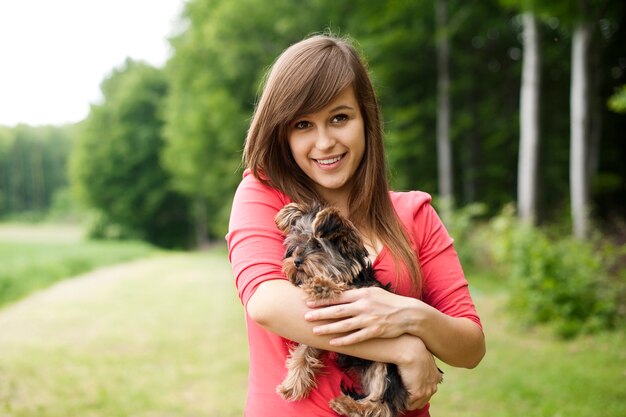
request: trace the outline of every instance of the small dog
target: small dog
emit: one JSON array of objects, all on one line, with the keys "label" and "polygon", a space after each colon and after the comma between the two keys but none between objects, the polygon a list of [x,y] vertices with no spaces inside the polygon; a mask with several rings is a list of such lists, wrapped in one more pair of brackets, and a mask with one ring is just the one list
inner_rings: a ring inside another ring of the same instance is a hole
[{"label": "small dog", "polygon": [[[317,204],[311,205],[290,203],[280,210],[275,219],[278,227],[285,236],[286,251],[282,270],[293,284],[302,288],[313,300],[325,300],[334,298],[346,289],[374,286],[385,288],[375,277],[368,253],[356,228],[334,208],[323,208]],[[336,362],[343,370],[353,372],[360,378],[360,391],[341,385],[343,395],[330,401],[329,407],[339,414],[354,417],[396,417],[407,409],[409,396],[395,364],[380,363],[340,354]],[[286,400],[299,400],[305,398],[316,385],[316,375],[324,365],[321,358],[325,351],[301,344],[294,348],[286,362],[288,373],[285,379],[277,388],[277,392]]]}]

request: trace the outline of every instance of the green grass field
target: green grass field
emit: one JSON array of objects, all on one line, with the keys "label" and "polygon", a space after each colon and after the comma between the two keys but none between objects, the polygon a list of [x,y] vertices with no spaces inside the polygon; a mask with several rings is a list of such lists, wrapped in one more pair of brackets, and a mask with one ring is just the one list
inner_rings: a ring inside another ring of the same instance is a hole
[{"label": "green grass field", "polygon": [[82,229],[75,226],[46,224],[35,226],[24,224],[0,224],[0,306],[5,305],[37,290],[47,287],[55,282],[93,269],[97,267],[155,254],[160,251],[142,242],[111,242],[86,240],[82,238]]},{"label": "green grass field", "polygon": [[[179,254],[164,254],[104,268],[71,280],[66,280],[0,310],[0,417],[123,417],[214,417],[241,416],[246,392],[247,350],[242,307],[237,298],[230,269],[223,247],[208,252]],[[475,370],[452,369],[444,366],[445,380],[432,402],[431,415],[436,416],[479,416],[586,417],[590,416],[619,417],[626,415],[626,334],[616,333],[582,337],[569,341],[558,340],[547,331],[524,329],[515,325],[505,308],[505,287],[491,279],[476,275],[472,290],[486,330],[488,354]]]},{"label": "green grass field", "polygon": [[246,342],[242,312],[229,276],[230,270],[222,255],[213,254],[169,255],[107,268],[73,281],[65,282],[4,309],[0,314],[0,416],[66,417],[77,416],[242,416],[247,366]]}]

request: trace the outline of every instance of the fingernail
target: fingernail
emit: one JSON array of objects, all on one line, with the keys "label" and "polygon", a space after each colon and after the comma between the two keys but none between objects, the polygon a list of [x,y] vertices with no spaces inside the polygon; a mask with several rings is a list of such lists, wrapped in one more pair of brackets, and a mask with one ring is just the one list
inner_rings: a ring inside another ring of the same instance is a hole
[{"label": "fingernail", "polygon": [[314,327],[316,328],[313,328],[313,332],[314,334],[318,334],[320,333],[320,329],[318,327]]},{"label": "fingernail", "polygon": [[306,313],[305,316],[305,320],[309,320],[313,319],[313,314],[309,312],[310,313]]}]

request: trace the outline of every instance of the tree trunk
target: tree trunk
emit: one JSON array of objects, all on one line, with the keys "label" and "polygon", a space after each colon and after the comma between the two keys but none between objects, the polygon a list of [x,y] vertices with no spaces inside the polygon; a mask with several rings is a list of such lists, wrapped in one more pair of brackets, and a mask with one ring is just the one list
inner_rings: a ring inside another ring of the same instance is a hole
[{"label": "tree trunk", "polygon": [[447,21],[446,0],[437,0],[436,5],[438,68],[438,97],[437,130],[438,171],[439,191],[439,195],[444,206],[452,207],[453,203],[453,182],[451,146],[449,133],[450,129],[449,67],[449,48],[447,26]]},{"label": "tree trunk", "polygon": [[[603,78],[603,71],[601,59],[601,51],[599,47],[589,51],[589,67],[590,102],[588,136],[587,178],[590,190],[592,187],[593,179],[598,172],[600,161],[600,148],[603,128],[602,121],[602,110],[606,105],[605,99],[601,96],[600,92],[602,88]],[[595,43],[593,34],[590,34],[591,37],[589,43],[591,44]]]},{"label": "tree trunk", "polygon": [[534,224],[536,217],[536,213],[539,137],[539,100],[540,78],[540,59],[538,29],[536,18],[532,12],[525,12],[523,16],[523,38],[524,50],[522,74],[520,97],[520,138],[518,162],[518,190],[517,195],[519,216],[522,221]]},{"label": "tree trunk", "polygon": [[570,162],[570,177],[571,209],[573,225],[573,235],[581,240],[587,235],[589,210],[588,203],[588,166],[587,162],[588,146],[588,104],[589,100],[588,87],[589,80],[588,69],[588,56],[591,33],[591,24],[581,21],[575,25],[572,41],[572,69],[570,99],[570,113],[571,117],[570,124],[571,133]]},{"label": "tree trunk", "polygon": [[193,203],[192,214],[193,215],[194,231],[196,247],[201,249],[208,245],[208,230],[207,232],[208,215],[207,204],[205,198],[201,196],[197,196]]}]

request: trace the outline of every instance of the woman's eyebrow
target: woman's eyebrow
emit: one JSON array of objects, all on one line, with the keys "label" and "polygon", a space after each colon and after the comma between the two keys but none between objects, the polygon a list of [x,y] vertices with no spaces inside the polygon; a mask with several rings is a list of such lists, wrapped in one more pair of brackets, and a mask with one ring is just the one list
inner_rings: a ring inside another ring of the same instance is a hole
[{"label": "woman's eyebrow", "polygon": [[346,104],[340,104],[330,109],[331,114],[333,112],[335,112],[341,110],[353,110],[355,109],[351,106]]},{"label": "woman's eyebrow", "polygon": [[[347,104],[340,104],[336,106],[327,111],[330,113],[333,113],[337,111],[344,110],[350,110],[354,112],[355,108]],[[304,119],[302,118],[307,118],[312,113],[309,113],[305,114],[299,114],[294,117],[293,120]]]}]

